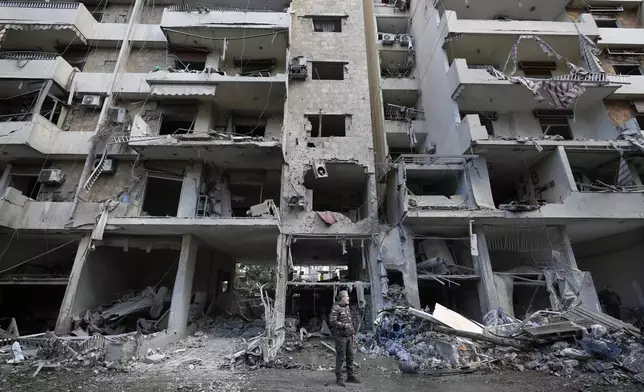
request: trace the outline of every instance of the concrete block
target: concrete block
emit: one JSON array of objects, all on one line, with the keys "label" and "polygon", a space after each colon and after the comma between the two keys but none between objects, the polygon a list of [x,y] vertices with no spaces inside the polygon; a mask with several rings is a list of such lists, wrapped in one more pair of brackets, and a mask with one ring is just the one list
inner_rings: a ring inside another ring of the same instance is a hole
[{"label": "concrete block", "polygon": [[24,206],[29,199],[29,198],[25,196],[18,190],[14,188],[10,187],[8,187],[4,195],[4,199],[12,204],[13,204],[20,207],[24,207]]}]

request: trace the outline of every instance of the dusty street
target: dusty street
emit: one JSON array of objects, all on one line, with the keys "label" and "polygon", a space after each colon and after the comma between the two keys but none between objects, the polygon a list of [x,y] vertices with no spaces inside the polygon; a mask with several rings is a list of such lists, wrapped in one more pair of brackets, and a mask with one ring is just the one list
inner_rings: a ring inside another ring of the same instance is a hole
[{"label": "dusty street", "polygon": [[317,350],[306,350],[293,357],[298,362],[316,370],[286,369],[262,369],[254,371],[239,371],[217,370],[211,366],[201,365],[176,368],[162,364],[138,365],[135,371],[82,371],[44,372],[32,378],[33,369],[25,365],[14,367],[7,365],[0,367],[0,391],[61,392],[74,391],[130,392],[175,391],[210,391],[235,392],[256,391],[267,392],[300,391],[306,392],[321,391],[363,391],[378,392],[401,391],[430,391],[435,390],[461,392],[515,392],[519,391],[534,392],[548,391],[569,392],[587,391],[591,392],[608,391],[644,391],[644,386],[633,384],[622,386],[612,386],[597,376],[591,375],[570,379],[530,371],[520,372],[484,370],[476,373],[450,376],[436,377],[407,375],[400,373],[394,360],[358,357],[357,361],[360,365],[359,376],[364,382],[360,385],[350,385],[344,388],[334,385],[334,376],[330,368],[333,357]]},{"label": "dusty street", "polygon": [[302,370],[261,370],[250,372],[206,371],[202,370],[183,374],[157,374],[135,375],[123,373],[94,374],[90,373],[77,374],[64,372],[31,378],[30,374],[8,376],[4,368],[0,390],[5,391],[95,391],[115,392],[186,391],[260,391],[264,392],[293,391],[338,391],[343,390],[380,392],[397,391],[430,391],[434,390],[459,392],[472,391],[488,392],[541,391],[575,392],[580,391],[644,391],[644,387],[636,385],[613,387],[609,385],[593,385],[585,380],[559,378],[534,372],[514,372],[474,374],[433,378],[404,375],[386,371],[372,370],[362,373],[363,385],[350,385],[345,388],[335,386],[333,374],[329,372]]}]

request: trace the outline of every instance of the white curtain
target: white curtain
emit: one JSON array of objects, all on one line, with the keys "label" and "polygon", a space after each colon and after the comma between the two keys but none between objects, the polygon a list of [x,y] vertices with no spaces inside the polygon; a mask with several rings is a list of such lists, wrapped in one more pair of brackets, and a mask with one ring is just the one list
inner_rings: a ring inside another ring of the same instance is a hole
[{"label": "white curtain", "polygon": [[335,30],[334,21],[330,20],[317,20],[313,22],[315,26],[314,26],[316,31],[329,32],[334,32]]}]

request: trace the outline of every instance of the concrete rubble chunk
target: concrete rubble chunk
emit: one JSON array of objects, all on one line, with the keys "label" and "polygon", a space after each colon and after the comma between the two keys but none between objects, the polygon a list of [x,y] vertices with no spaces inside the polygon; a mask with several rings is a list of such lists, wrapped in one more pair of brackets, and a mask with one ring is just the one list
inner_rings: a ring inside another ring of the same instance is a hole
[{"label": "concrete rubble chunk", "polygon": [[166,356],[162,354],[156,353],[157,354],[153,354],[146,356],[144,361],[147,363],[151,364],[158,363],[162,361],[166,358]]}]

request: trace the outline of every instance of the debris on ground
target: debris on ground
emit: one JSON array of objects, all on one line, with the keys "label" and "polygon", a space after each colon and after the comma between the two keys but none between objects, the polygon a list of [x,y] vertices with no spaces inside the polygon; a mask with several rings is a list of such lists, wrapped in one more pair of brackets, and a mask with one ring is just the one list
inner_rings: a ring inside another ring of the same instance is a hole
[{"label": "debris on ground", "polygon": [[400,370],[404,373],[418,373],[428,375],[437,375],[469,372],[477,369],[534,370],[558,376],[572,377],[584,373],[597,373],[607,382],[614,385],[638,380],[644,372],[644,347],[641,336],[629,328],[615,328],[620,325],[619,320],[609,320],[603,324],[594,324],[584,328],[566,319],[566,312],[539,311],[521,321],[507,315],[500,309],[484,316],[485,326],[469,320],[459,314],[437,304],[438,312],[430,313],[407,307],[397,307],[382,311],[376,318],[374,334],[358,334],[358,349],[361,353],[373,356],[388,356],[396,358]]},{"label": "debris on ground", "polygon": [[132,331],[148,334],[157,331],[162,320],[167,316],[171,299],[171,291],[163,286],[156,289],[148,287],[139,293],[125,296],[106,308],[100,306],[92,310],[88,310],[83,317],[74,317],[73,322],[72,335],[81,337],[95,334],[116,335]]}]

